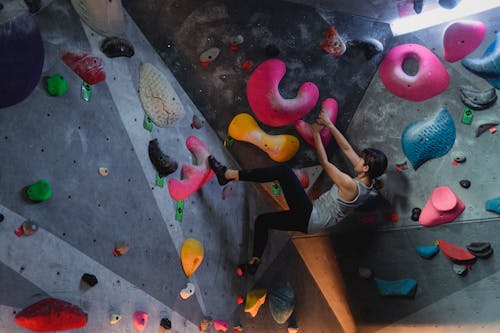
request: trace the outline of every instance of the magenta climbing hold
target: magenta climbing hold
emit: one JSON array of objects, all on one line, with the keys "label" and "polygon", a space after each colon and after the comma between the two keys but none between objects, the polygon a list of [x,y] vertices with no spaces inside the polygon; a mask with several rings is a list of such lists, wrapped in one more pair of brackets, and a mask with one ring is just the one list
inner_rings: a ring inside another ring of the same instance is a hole
[{"label": "magenta climbing hold", "polygon": [[[295,127],[297,131],[308,144],[314,147],[314,143],[313,134],[312,130],[311,125],[302,120],[297,120],[295,123]],[[332,98],[328,98],[323,101],[322,106],[322,110],[324,110],[328,117],[335,125],[338,113],[338,104],[336,100]],[[325,148],[329,143],[332,137],[329,128],[324,128],[320,133],[321,140]]]},{"label": "magenta climbing hold", "polygon": [[464,210],[465,206],[464,202],[447,186],[442,186],[436,188],[433,190],[429,199],[422,210],[419,218],[419,222],[421,225],[429,227],[454,221]]},{"label": "magenta climbing hold", "polygon": [[444,53],[443,58],[449,62],[455,62],[464,58],[478,48],[484,39],[486,34],[486,27],[484,23],[479,21],[465,20],[454,22],[447,26],[443,35],[443,43]]},{"label": "magenta climbing hold", "polygon": [[84,52],[78,52],[62,51],[60,56],[64,63],[70,67],[82,80],[91,85],[94,85],[100,82],[105,80],[106,76],[103,65],[103,60],[100,58],[91,54]]},{"label": "magenta climbing hold", "polygon": [[290,99],[286,99],[282,97],[279,91],[279,85],[286,72],[286,67],[284,62],[278,59],[269,59],[258,66],[251,74],[247,84],[247,97],[251,108],[257,118],[263,123],[270,126],[285,126],[303,117],[313,109],[316,104],[319,97],[319,91],[316,85],[311,82],[307,82],[301,85],[295,98]]},{"label": "magenta climbing hold", "polygon": [[184,164],[182,167],[182,180],[171,178],[168,183],[168,189],[170,194],[173,199],[179,201],[187,198],[198,190],[212,178],[214,174],[208,164],[208,158],[211,154],[201,140],[194,136],[191,136],[186,139],[186,148],[194,155],[198,165],[192,165]]},{"label": "magenta climbing hold", "polygon": [[146,312],[142,311],[136,311],[133,316],[133,322],[134,326],[137,331],[143,331],[147,323],[148,315]]},{"label": "magenta climbing hold", "polygon": [[227,331],[229,326],[228,321],[224,320],[222,320],[214,319],[213,322],[214,329],[217,331],[221,331],[225,332]]},{"label": "magenta climbing hold", "polygon": [[[450,80],[449,75],[442,63],[430,50],[423,46],[416,44],[404,44],[392,48],[385,56],[380,66],[379,76],[382,82],[387,89],[395,95],[411,101],[422,101],[433,97],[441,93],[448,87]],[[413,76],[407,74],[403,69],[403,63],[408,59],[415,59],[418,63],[418,72]]]}]

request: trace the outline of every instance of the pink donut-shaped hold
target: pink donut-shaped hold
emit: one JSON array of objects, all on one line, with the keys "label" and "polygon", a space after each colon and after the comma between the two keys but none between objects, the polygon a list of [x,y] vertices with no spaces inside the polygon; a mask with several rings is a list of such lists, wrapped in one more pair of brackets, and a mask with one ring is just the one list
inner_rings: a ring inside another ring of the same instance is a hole
[{"label": "pink donut-shaped hold", "polygon": [[465,20],[454,22],[447,26],[443,35],[443,45],[444,51],[443,58],[448,62],[455,62],[462,59],[477,49],[485,38],[486,32],[486,27],[484,23],[480,21]]},{"label": "pink donut-shaped hold", "polygon": [[[296,130],[308,144],[314,147],[314,142],[312,129],[310,124],[302,120],[297,120],[295,123]],[[326,98],[322,104],[322,108],[326,113],[328,117],[335,125],[338,113],[338,104],[336,100],[332,98]],[[320,133],[321,140],[325,148],[329,143],[332,137],[329,128],[324,128]]]},{"label": "pink donut-shaped hold", "polygon": [[142,311],[136,311],[134,314],[133,319],[133,323],[136,330],[137,331],[142,331],[144,330],[147,323],[148,315],[146,312]]},{"label": "pink donut-shaped hold", "polygon": [[319,91],[316,85],[311,82],[307,82],[301,85],[295,98],[290,99],[286,99],[282,97],[279,91],[279,85],[286,72],[286,67],[284,62],[278,59],[269,59],[258,66],[251,74],[247,84],[247,98],[251,108],[257,118],[264,124],[275,127],[288,125],[303,117],[315,107],[319,97]]},{"label": "pink donut-shaped hold", "polygon": [[192,165],[184,164],[182,167],[182,180],[171,178],[168,183],[168,190],[172,198],[177,201],[184,200],[197,191],[211,179],[214,175],[214,173],[209,166],[208,162],[208,158],[211,154],[203,143],[196,136],[191,136],[186,139],[186,147],[195,157],[197,165]]},{"label": "pink donut-shaped hold", "polygon": [[[404,44],[395,47],[388,52],[381,63],[379,73],[381,81],[390,92],[399,97],[412,101],[422,101],[433,97],[441,93],[448,87],[450,80],[449,74],[439,59],[428,49],[423,46],[416,44]],[[404,61],[411,58],[417,61],[419,66],[417,74],[412,76],[405,73],[402,66]]]}]

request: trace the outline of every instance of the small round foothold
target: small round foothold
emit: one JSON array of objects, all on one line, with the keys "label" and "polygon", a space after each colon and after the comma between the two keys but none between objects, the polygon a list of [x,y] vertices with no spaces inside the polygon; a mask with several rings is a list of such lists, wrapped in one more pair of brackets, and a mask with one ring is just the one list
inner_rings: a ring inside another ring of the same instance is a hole
[{"label": "small round foothold", "polygon": [[463,265],[453,264],[453,269],[457,275],[464,276],[467,274],[467,266]]},{"label": "small round foothold", "polygon": [[419,217],[421,213],[421,209],[417,207],[416,207],[412,209],[412,213],[411,218],[413,221],[418,221],[419,219]]},{"label": "small round foothold", "polygon": [[466,157],[464,153],[462,152],[458,152],[456,153],[455,154],[454,161],[458,163],[464,163],[466,161]]},{"label": "small round foothold", "polygon": [[471,182],[469,180],[463,179],[465,180],[460,180],[459,184],[464,188],[466,189],[470,187],[471,186]]},{"label": "small round foothold", "polygon": [[100,167],[98,171],[100,173],[98,174],[104,177],[108,175],[109,174],[109,170],[107,168],[101,167]]},{"label": "small round foothold", "polygon": [[361,277],[365,279],[370,279],[373,275],[373,273],[371,269],[363,267],[359,267],[358,269],[358,273],[360,276]]},{"label": "small round foothold", "polygon": [[112,325],[116,324],[121,318],[121,316],[117,314],[111,314],[110,317],[109,323]]}]

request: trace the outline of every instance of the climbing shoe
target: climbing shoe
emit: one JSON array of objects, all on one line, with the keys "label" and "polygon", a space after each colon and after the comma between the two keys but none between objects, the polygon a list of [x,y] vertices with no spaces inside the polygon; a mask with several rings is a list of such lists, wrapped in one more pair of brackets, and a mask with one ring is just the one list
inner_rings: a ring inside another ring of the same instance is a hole
[{"label": "climbing shoe", "polygon": [[258,268],[260,264],[260,261],[254,261],[252,264],[248,263],[249,262],[238,265],[237,270],[237,275],[241,277],[245,276],[246,275],[255,275]]},{"label": "climbing shoe", "polygon": [[222,186],[226,185],[230,180],[225,177],[225,173],[227,169],[227,167],[223,165],[218,161],[211,155],[208,158],[208,160],[210,167],[214,172],[217,178],[219,185]]}]

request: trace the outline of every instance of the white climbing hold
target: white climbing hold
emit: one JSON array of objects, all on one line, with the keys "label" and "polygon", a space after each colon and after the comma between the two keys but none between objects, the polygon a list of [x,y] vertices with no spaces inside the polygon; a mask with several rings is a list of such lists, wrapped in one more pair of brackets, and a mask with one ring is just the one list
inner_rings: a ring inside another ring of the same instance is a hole
[{"label": "white climbing hold", "polygon": [[186,288],[182,289],[180,292],[180,297],[185,300],[192,296],[194,294],[195,290],[195,286],[191,283],[187,283],[187,284]]},{"label": "white climbing hold", "polygon": [[108,169],[104,167],[100,167],[98,170],[99,175],[104,177],[108,175],[109,174],[109,170]]},{"label": "white climbing hold", "polygon": [[121,320],[121,316],[118,314],[111,314],[110,316],[109,323],[112,325],[116,324],[117,322]]},{"label": "white climbing hold", "polygon": [[148,63],[143,63],[140,68],[139,96],[145,112],[156,126],[164,128],[181,120],[185,116],[185,111],[178,95],[172,86],[161,72],[152,65]]}]

